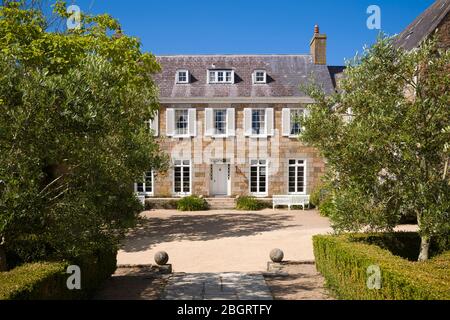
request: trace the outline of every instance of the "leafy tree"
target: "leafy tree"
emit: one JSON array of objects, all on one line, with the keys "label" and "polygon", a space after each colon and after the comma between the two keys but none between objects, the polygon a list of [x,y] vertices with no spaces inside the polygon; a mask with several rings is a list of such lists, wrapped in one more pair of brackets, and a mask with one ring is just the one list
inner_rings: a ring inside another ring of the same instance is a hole
[{"label": "leafy tree", "polygon": [[333,187],[329,191],[332,201],[328,201],[326,208],[337,231],[359,231],[366,228],[376,231],[391,230],[397,225],[402,215],[412,213],[417,216],[422,242],[419,261],[428,260],[431,237],[450,234],[450,180],[448,170],[450,151],[450,51],[438,51],[434,41],[429,41],[411,53],[394,47],[390,38],[380,37],[377,43],[351,61],[342,80],[340,93],[327,97],[317,86],[311,86],[306,90],[317,101],[311,108],[311,116],[304,121],[305,131],[301,136],[304,141],[319,148],[328,163],[327,182]]},{"label": "leafy tree", "polygon": [[[153,55],[141,52],[139,40],[122,34],[119,23],[107,15],[83,16],[80,30],[54,32],[47,31],[48,23],[42,11],[21,1],[8,1],[0,9],[0,177],[4,184],[0,191],[0,237],[6,250],[15,254],[21,262],[46,258],[71,259],[104,247],[114,246],[142,208],[133,193],[132,183],[142,178],[142,174],[151,167],[164,169],[167,161],[143,121],[153,118],[158,107],[157,89],[150,76],[161,69]],[[61,18],[67,17],[65,2],[56,2],[55,11]]]}]

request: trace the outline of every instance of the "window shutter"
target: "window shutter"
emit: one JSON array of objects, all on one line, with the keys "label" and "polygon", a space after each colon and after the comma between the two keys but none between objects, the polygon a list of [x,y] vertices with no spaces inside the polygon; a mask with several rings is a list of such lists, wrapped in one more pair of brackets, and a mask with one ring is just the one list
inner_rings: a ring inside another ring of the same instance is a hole
[{"label": "window shutter", "polygon": [[205,111],[205,136],[213,136],[214,134],[214,127],[213,118],[214,114],[213,109],[209,108],[206,108]]},{"label": "window shutter", "polygon": [[231,137],[236,135],[235,128],[235,109],[233,108],[228,108],[227,111],[227,135]]},{"label": "window shutter", "polygon": [[284,108],[282,111],[282,135],[286,137],[289,137],[291,133],[291,112],[289,108]]},{"label": "window shutter", "polygon": [[150,129],[153,130],[154,136],[157,137],[159,136],[159,112],[158,110],[155,114],[154,118],[150,121]]},{"label": "window shutter", "polygon": [[197,122],[196,113],[196,109],[189,109],[188,112],[188,120],[189,132],[189,136],[194,137],[198,136],[197,135],[196,124],[197,126],[196,120]]},{"label": "window shutter", "polygon": [[167,109],[166,112],[166,135],[169,137],[174,136],[175,130],[175,110],[173,109]]},{"label": "window shutter", "polygon": [[252,134],[252,109],[248,108],[244,109],[244,135],[247,136],[251,136]]},{"label": "window shutter", "polygon": [[267,108],[266,111],[266,135],[269,136],[274,136],[274,109],[272,108]]}]

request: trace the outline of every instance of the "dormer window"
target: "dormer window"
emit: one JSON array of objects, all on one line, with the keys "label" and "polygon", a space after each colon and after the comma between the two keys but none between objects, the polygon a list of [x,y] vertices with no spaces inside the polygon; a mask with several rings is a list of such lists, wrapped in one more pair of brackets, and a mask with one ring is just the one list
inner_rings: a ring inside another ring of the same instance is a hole
[{"label": "dormer window", "polygon": [[208,82],[211,84],[221,84],[219,83],[226,84],[233,84],[234,82],[234,71],[232,70],[209,70],[208,75]]},{"label": "dormer window", "polygon": [[178,70],[176,76],[176,82],[179,84],[188,84],[189,82],[189,71],[187,70]]},{"label": "dormer window", "polygon": [[253,78],[254,84],[266,84],[267,82],[267,75],[266,71],[262,70],[256,70],[253,75]]}]

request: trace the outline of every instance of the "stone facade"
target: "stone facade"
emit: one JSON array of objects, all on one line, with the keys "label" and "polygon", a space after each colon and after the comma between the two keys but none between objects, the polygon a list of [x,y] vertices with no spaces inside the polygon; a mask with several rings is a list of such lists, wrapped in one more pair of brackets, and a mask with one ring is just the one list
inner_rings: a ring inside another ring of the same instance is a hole
[{"label": "stone facade", "polygon": [[[168,106],[162,105],[159,116],[159,129],[160,135],[159,139],[162,150],[168,154],[172,160],[181,159],[191,159],[192,194],[207,197],[212,197],[211,182],[211,160],[225,159],[229,162],[231,188],[229,196],[234,197],[250,194],[249,179],[250,159],[268,160],[269,164],[268,181],[268,191],[267,196],[288,194],[288,161],[291,159],[306,160],[306,194],[310,194],[319,181],[324,172],[325,164],[319,153],[316,149],[305,145],[297,139],[282,136],[282,109],[288,107],[300,107],[296,105],[289,106],[278,104],[266,106],[274,109],[274,121],[275,135],[271,137],[258,139],[248,137],[244,137],[243,131],[244,123],[244,109],[258,107],[257,105],[241,104],[227,106],[235,109],[236,131],[236,137],[219,139],[205,136],[204,131],[205,108],[214,108],[214,105],[194,104],[188,107],[197,109],[197,136],[192,138],[174,138],[166,136],[166,111]],[[166,172],[155,172],[154,197],[170,197],[177,196],[174,192],[174,180],[173,167]]]},{"label": "stone facade", "polygon": [[444,19],[441,22],[438,27],[437,31],[437,35],[438,43],[440,47],[446,49],[450,48],[450,13],[448,13]]}]

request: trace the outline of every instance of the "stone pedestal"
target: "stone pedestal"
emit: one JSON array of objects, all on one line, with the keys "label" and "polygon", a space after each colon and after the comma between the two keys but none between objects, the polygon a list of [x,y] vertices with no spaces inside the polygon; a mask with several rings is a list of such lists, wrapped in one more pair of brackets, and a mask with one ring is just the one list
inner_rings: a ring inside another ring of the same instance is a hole
[{"label": "stone pedestal", "polygon": [[173,272],[172,265],[173,264],[167,264],[165,265],[160,265],[162,266],[156,265],[152,266],[152,271],[161,274],[171,274]]},{"label": "stone pedestal", "polygon": [[268,262],[267,265],[267,271],[270,272],[281,272],[283,269],[283,263]]}]

